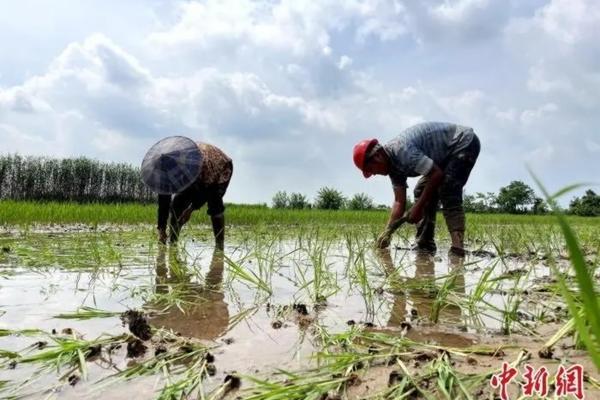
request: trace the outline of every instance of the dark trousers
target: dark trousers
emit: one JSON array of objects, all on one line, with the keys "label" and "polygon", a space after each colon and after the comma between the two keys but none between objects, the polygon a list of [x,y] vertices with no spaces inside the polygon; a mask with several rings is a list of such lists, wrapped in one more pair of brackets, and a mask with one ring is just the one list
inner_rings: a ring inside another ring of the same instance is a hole
[{"label": "dark trousers", "polygon": [[[434,250],[436,246],[434,239],[437,207],[441,201],[443,213],[449,232],[465,232],[465,216],[463,206],[463,189],[480,152],[480,141],[475,134],[470,144],[458,153],[451,156],[442,168],[444,172],[444,179],[439,189],[425,206],[423,220],[417,225],[416,242],[419,247]],[[422,176],[414,189],[415,200],[419,199],[428,181],[428,177]]]}]

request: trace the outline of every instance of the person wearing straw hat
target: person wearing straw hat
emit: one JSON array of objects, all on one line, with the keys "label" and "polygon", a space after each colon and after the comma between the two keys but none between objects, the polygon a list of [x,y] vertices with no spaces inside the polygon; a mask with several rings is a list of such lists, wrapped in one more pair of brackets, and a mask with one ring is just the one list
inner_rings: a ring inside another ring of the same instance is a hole
[{"label": "person wearing straw hat", "polygon": [[211,219],[216,247],[222,250],[224,245],[225,225],[224,213],[225,209],[223,199],[229,184],[233,170],[232,160],[218,147],[205,143],[197,143],[187,137],[179,136],[172,136],[161,140],[151,147],[144,158],[141,169],[143,182],[152,190],[158,194],[158,216],[157,226],[159,241],[165,244],[167,239],[167,224],[170,228],[170,243],[177,242],[181,227],[190,219],[192,212],[207,204],[207,213]]},{"label": "person wearing straw hat", "polygon": [[[465,220],[462,192],[480,152],[480,143],[472,128],[451,123],[437,122],[425,122],[408,128],[397,137],[384,145],[380,145],[377,139],[363,140],[354,147],[353,157],[355,165],[362,171],[365,179],[375,174],[390,176],[395,198],[387,227],[377,240],[377,247],[384,248],[388,246],[393,232],[405,221],[417,224],[416,245],[415,249],[436,252],[434,236],[436,213],[440,201],[443,207],[443,214],[451,237],[452,245],[450,252],[457,255],[465,255],[464,242]],[[414,188],[415,204],[405,215],[407,177],[422,176]]]}]

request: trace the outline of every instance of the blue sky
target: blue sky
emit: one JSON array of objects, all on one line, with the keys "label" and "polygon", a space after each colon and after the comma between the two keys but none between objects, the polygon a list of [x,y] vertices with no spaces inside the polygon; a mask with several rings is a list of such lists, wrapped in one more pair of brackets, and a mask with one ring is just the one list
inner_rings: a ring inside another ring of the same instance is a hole
[{"label": "blue sky", "polygon": [[267,203],[278,189],[314,195],[320,186],[334,186],[348,195],[365,191],[379,203],[389,203],[393,194],[387,177],[363,178],[351,161],[352,145],[362,138],[376,137],[385,142],[413,123],[429,120],[452,121],[473,127],[482,140],[482,152],[466,191],[493,191],[515,179],[531,182],[525,165],[530,165],[551,189],[574,182],[599,182],[600,160],[600,43],[597,39],[600,22],[600,3],[592,0],[511,1],[505,0],[408,1],[351,0],[329,1],[171,1],[157,0],[101,1],[25,0],[3,4],[0,26],[0,152],[57,156],[83,155],[107,161],[127,161],[138,165],[148,147],[164,136],[183,135],[217,144],[234,158],[235,170],[227,201]]}]

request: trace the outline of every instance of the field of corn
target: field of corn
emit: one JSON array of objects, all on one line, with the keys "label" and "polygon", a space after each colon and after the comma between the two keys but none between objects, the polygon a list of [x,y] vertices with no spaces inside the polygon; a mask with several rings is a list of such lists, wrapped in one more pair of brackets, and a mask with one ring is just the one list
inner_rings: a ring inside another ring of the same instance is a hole
[{"label": "field of corn", "polygon": [[563,386],[559,368],[582,365],[585,398],[600,398],[600,320],[599,301],[600,219],[546,216],[470,215],[467,242],[470,252],[465,259],[447,256],[448,239],[441,219],[437,237],[439,250],[435,256],[409,251],[415,227],[405,226],[395,237],[390,250],[375,250],[372,243],[386,219],[386,211],[273,210],[262,207],[229,206],[225,252],[213,252],[213,238],[204,215],[196,215],[176,248],[157,244],[153,225],[156,209],[151,205],[108,205],[1,201],[0,206],[0,397],[5,398],[217,399],[222,398],[274,399],[497,399],[501,390],[490,385],[505,363],[520,373],[507,387],[510,398],[522,398],[527,366],[547,368],[549,397]]}]

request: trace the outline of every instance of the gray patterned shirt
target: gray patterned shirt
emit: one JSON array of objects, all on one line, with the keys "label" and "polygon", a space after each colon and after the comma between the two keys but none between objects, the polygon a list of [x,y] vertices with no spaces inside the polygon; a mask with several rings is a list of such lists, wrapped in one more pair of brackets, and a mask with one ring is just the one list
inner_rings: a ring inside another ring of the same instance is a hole
[{"label": "gray patterned shirt", "polygon": [[469,145],[474,135],[473,128],[444,122],[427,122],[415,125],[403,131],[399,136],[382,146],[391,160],[390,178],[394,187],[407,187],[407,177],[414,177],[428,174],[434,163],[442,168],[450,155],[458,153]]}]

